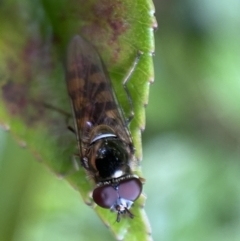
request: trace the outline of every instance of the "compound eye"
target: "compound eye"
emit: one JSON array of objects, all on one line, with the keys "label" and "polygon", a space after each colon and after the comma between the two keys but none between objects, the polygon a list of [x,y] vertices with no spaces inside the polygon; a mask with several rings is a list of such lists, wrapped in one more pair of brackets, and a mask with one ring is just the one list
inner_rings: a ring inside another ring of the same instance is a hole
[{"label": "compound eye", "polygon": [[106,186],[97,187],[93,192],[93,199],[96,204],[103,208],[111,208],[116,201],[118,197],[117,191],[111,186],[108,185]]},{"label": "compound eye", "polygon": [[141,181],[137,178],[130,178],[132,179],[128,179],[121,182],[120,183],[118,188],[119,196],[127,200],[134,201],[139,197],[142,191],[142,185]]}]

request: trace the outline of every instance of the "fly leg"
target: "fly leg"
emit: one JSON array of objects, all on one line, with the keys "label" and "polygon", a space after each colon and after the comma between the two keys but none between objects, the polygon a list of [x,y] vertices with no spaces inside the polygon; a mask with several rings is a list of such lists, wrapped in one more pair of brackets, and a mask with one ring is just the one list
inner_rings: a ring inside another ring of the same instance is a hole
[{"label": "fly leg", "polygon": [[76,135],[76,131],[75,130],[72,126],[68,125],[67,127],[69,131],[70,131]]},{"label": "fly leg", "polygon": [[[63,117],[64,115],[66,119],[66,123],[68,123],[70,118],[72,117],[71,114],[57,107],[45,102],[41,102],[38,104],[40,104],[44,107],[48,109],[53,110],[63,115]],[[67,125],[68,127],[68,124]]]},{"label": "fly leg", "polygon": [[[75,129],[70,125],[69,124],[70,120],[72,117],[73,116],[69,113],[63,110],[62,109],[52,105],[48,103],[42,102],[38,102],[38,104],[39,104],[45,108],[52,110],[57,112],[65,117],[65,121],[66,123],[67,129],[75,135],[77,134]],[[74,170],[70,170],[68,174],[66,175],[69,175],[77,171],[79,171],[81,165],[79,161],[80,157],[80,154],[78,153],[74,153],[76,154],[73,154],[71,161],[72,162],[72,166]],[[60,176],[63,177],[67,174],[62,174],[62,173],[58,175]]]},{"label": "fly leg", "polygon": [[43,102],[41,102],[41,105],[46,108],[49,109],[53,110],[63,115],[63,117],[64,115],[66,119],[65,122],[66,120],[66,125],[69,131],[70,131],[75,134],[76,134],[76,133],[75,129],[71,126],[69,125],[69,121],[72,117],[73,116],[69,113],[55,106],[52,106],[51,104]]},{"label": "fly leg", "polygon": [[133,73],[136,69],[136,67],[139,61],[141,56],[143,53],[140,51],[138,51],[134,61],[131,67],[128,72],[128,73],[124,79],[123,83],[123,87],[127,95],[128,100],[129,104],[131,111],[130,109],[130,114],[128,118],[126,120],[126,126],[128,126],[134,117],[134,110],[132,98],[128,88],[127,85],[128,82],[132,76]]}]

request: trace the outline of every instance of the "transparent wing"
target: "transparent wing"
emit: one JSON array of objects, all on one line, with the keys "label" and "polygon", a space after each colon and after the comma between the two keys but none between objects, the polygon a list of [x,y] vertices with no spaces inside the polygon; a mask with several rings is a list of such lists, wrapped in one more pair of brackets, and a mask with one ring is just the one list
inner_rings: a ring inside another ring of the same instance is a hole
[{"label": "transparent wing", "polygon": [[67,63],[67,71],[66,78],[68,90],[72,103],[74,118],[75,116],[75,128],[77,132],[81,157],[85,155],[85,151],[89,142],[90,134],[94,127],[101,125],[111,126],[124,141],[130,144],[132,143],[128,130],[125,125],[122,113],[117,103],[117,101],[113,91],[111,85],[108,75],[105,70],[101,60],[98,54],[92,45],[91,45],[85,40],[79,36],[75,36],[70,43],[68,50]]}]

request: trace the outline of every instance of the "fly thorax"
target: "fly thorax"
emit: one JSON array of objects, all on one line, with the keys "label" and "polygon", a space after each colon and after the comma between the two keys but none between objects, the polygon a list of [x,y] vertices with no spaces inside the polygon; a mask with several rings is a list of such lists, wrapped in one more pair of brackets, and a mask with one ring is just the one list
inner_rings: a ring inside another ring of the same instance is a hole
[{"label": "fly thorax", "polygon": [[97,141],[95,145],[97,146],[97,148],[94,161],[94,165],[96,169],[97,173],[96,174],[96,180],[98,181],[102,181],[108,179],[114,178],[118,178],[122,176],[130,173],[129,160],[129,155],[128,153],[126,144],[116,137],[115,138],[111,137],[107,138],[105,138]]}]

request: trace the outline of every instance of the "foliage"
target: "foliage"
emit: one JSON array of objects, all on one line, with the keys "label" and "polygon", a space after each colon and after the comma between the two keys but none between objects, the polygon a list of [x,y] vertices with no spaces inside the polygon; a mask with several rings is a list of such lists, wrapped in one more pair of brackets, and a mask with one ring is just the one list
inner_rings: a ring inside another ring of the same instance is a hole
[{"label": "foliage", "polygon": [[[1,30],[0,37],[1,65],[0,69],[1,75],[0,85],[1,89],[0,120],[3,125],[9,127],[12,135],[32,152],[36,158],[42,161],[54,172],[68,180],[81,194],[86,204],[93,205],[89,193],[94,185],[87,179],[83,169],[76,171],[71,161],[72,156],[76,149],[76,139],[66,128],[66,119],[64,115],[43,106],[43,102],[70,113],[70,104],[67,94],[64,77],[64,58],[68,42],[75,34],[81,34],[93,44],[99,51],[109,71],[119,102],[127,116],[130,111],[125,92],[122,87],[122,82],[133,62],[139,50],[143,53],[136,69],[129,83],[129,89],[133,100],[135,116],[130,127],[136,149],[136,154],[139,162],[142,158],[141,131],[145,126],[144,106],[148,100],[149,83],[153,78],[153,70],[151,53],[154,51],[153,28],[156,24],[153,16],[154,8],[149,0],[139,0],[134,2],[109,0],[71,1],[62,0],[58,1],[1,1]],[[133,211],[136,215],[137,223],[125,218],[118,226],[114,222],[116,217],[107,210],[103,210],[97,207],[94,208],[103,221],[112,231],[118,239],[133,240],[145,240],[149,238],[149,226],[142,207],[144,203],[144,197],[141,197],[135,206]],[[137,172],[141,175],[140,167]]]}]

